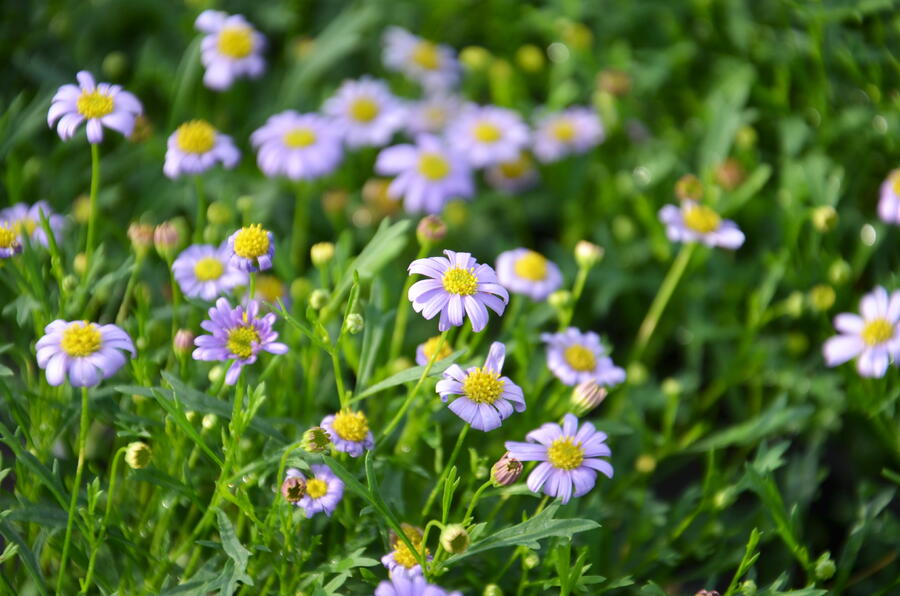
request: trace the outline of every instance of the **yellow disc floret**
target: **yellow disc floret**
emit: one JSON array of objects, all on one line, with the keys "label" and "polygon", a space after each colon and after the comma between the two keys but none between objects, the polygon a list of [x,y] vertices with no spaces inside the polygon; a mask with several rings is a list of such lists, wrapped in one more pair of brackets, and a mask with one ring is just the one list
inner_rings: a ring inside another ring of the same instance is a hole
[{"label": "yellow disc floret", "polygon": [[[410,569],[419,564],[414,553],[400,537],[397,536],[392,539],[391,543],[394,550],[393,554],[395,562],[407,569]],[[430,553],[429,549],[423,548],[422,539],[422,533],[418,528],[402,522],[401,527],[404,533],[415,550],[422,553],[423,557],[427,557]]]},{"label": "yellow disc floret", "polygon": [[220,54],[233,59],[240,59],[249,55],[253,49],[253,37],[252,30],[245,26],[227,26],[219,32],[217,42],[217,47]]},{"label": "yellow disc floret", "polygon": [[878,318],[867,322],[863,328],[860,335],[865,343],[870,346],[875,346],[885,342],[892,338],[894,333],[894,328],[886,318]]},{"label": "yellow disc floret", "polygon": [[367,123],[375,119],[379,113],[379,107],[376,101],[367,97],[359,97],[352,102],[349,107],[350,116],[357,121]]},{"label": "yellow disc floret", "polygon": [[260,338],[259,334],[255,328],[248,325],[232,328],[228,333],[226,345],[227,349],[238,358],[245,359],[249,358],[253,353],[253,344],[259,342]]},{"label": "yellow disc floret", "polygon": [[505,383],[503,380],[499,378],[499,373],[493,371],[485,368],[480,368],[476,370],[468,373],[462,384],[463,393],[472,401],[476,403],[481,403],[492,404],[501,396]]},{"label": "yellow disc floret", "polygon": [[517,259],[514,265],[514,272],[519,277],[531,281],[540,281],[545,279],[547,275],[547,259],[540,254],[534,251],[527,251],[524,255]]},{"label": "yellow disc floret", "polygon": [[574,125],[569,119],[560,119],[553,124],[551,128],[552,134],[558,141],[565,143],[571,142],[575,138],[576,132]]},{"label": "yellow disc floret", "polygon": [[474,295],[477,291],[478,280],[474,273],[473,269],[466,269],[459,267],[454,267],[446,271],[442,279],[442,283],[445,290],[449,293],[464,296]]},{"label": "yellow disc floret", "polygon": [[692,230],[702,234],[706,234],[716,230],[720,226],[721,220],[720,216],[710,208],[703,205],[698,205],[688,205],[683,212],[683,220],[685,225]]},{"label": "yellow disc floret", "polygon": [[290,131],[283,136],[284,145],[290,148],[300,148],[307,147],[315,143],[317,139],[316,134],[313,130],[301,126]]},{"label": "yellow disc floret", "polygon": [[891,174],[892,190],[894,195],[900,197],[900,170],[896,170]]},{"label": "yellow disc floret", "polygon": [[367,417],[361,412],[343,411],[336,414],[332,424],[335,431],[341,439],[354,442],[360,442],[367,438],[369,431]]},{"label": "yellow disc floret", "polygon": [[328,486],[326,482],[317,478],[308,479],[306,486],[306,494],[313,499],[318,499],[327,494]]},{"label": "yellow disc floret", "polygon": [[481,122],[475,125],[472,132],[477,141],[488,143],[492,143],[498,141],[502,136],[500,129],[495,125],[489,122]]},{"label": "yellow disc floret", "polygon": [[250,259],[255,259],[268,253],[270,246],[269,236],[267,231],[263,229],[260,224],[251,224],[253,225],[243,227],[237,233],[234,240],[233,249],[236,255],[243,258]]},{"label": "yellow disc floret", "polygon": [[186,153],[201,154],[207,153],[214,147],[215,143],[216,130],[212,125],[203,120],[192,120],[183,124],[177,129],[176,136],[176,144],[180,150]]},{"label": "yellow disc floret", "polygon": [[220,260],[214,257],[205,257],[197,261],[194,267],[194,275],[198,281],[209,281],[219,279],[224,271],[224,265]]},{"label": "yellow disc floret", "polygon": [[573,369],[580,372],[586,372],[593,371],[596,367],[596,358],[593,352],[588,348],[579,344],[575,344],[566,348],[564,352],[564,358],[568,365]]},{"label": "yellow disc floret", "polygon": [[88,356],[100,350],[102,343],[101,335],[98,327],[96,324],[85,321],[81,323],[73,323],[66,328],[63,332],[60,346],[65,353],[70,356],[76,358]]},{"label": "yellow disc floret", "polygon": [[18,235],[14,229],[11,229],[4,223],[0,225],[0,249],[6,249],[15,248],[19,246]]},{"label": "yellow disc floret", "polygon": [[[436,350],[441,338],[440,336],[434,336],[425,342],[422,349],[426,358],[430,360],[434,354],[435,350]],[[452,347],[445,341],[440,350],[435,357],[435,361],[438,361],[448,357],[452,354]]]},{"label": "yellow disc floret", "polygon": [[114,108],[114,102],[112,97],[103,94],[97,90],[92,91],[83,91],[76,102],[76,110],[83,116],[88,119],[101,118],[111,113]]},{"label": "yellow disc floret", "polygon": [[419,158],[418,169],[420,174],[426,178],[434,181],[443,179],[450,173],[450,162],[438,153],[422,153]]},{"label": "yellow disc floret", "polygon": [[547,452],[548,461],[556,468],[566,470],[572,470],[577,468],[582,464],[584,457],[584,450],[580,442],[575,444],[573,437],[565,436],[556,439],[552,442]]},{"label": "yellow disc floret", "polygon": [[440,54],[437,45],[428,41],[422,41],[416,46],[411,54],[412,61],[417,65],[428,70],[434,70],[440,67]]}]

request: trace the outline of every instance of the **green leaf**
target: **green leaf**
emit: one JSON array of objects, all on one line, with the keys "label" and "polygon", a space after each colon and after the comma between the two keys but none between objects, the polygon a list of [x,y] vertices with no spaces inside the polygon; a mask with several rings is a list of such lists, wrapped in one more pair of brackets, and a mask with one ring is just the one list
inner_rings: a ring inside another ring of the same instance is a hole
[{"label": "green leaf", "polygon": [[32,578],[41,594],[45,595],[49,594],[49,590],[47,586],[37,559],[34,554],[25,541],[5,519],[0,519],[0,533],[4,538],[18,547],[18,556],[22,561],[28,573]]},{"label": "green leaf", "polygon": [[780,433],[787,428],[800,425],[813,413],[813,406],[806,405],[786,407],[787,399],[785,395],[781,395],[762,415],[714,434],[707,438],[694,444],[687,450],[695,452],[704,452],[712,449],[717,450],[727,446],[752,444],[769,435]]},{"label": "green leaf", "polygon": [[[415,366],[400,372],[372,386],[355,396],[350,402],[353,403],[395,386],[419,380],[426,366]],[[467,350],[461,349],[453,353],[445,359],[435,362],[429,374],[429,377],[438,376],[458,359]]]},{"label": "green leaf", "polygon": [[190,422],[188,421],[184,412],[177,400],[167,395],[173,392],[160,388],[156,388],[151,391],[153,396],[164,410],[171,416],[173,420],[209,458],[221,468],[225,465],[220,458],[211,450]]},{"label": "green leaf", "polygon": [[236,536],[233,525],[227,516],[221,509],[217,513],[221,543],[226,555],[235,563],[232,575],[222,587],[221,592],[223,596],[232,594],[237,588],[237,583],[240,582],[253,587],[253,580],[246,572],[250,552],[241,544]]}]

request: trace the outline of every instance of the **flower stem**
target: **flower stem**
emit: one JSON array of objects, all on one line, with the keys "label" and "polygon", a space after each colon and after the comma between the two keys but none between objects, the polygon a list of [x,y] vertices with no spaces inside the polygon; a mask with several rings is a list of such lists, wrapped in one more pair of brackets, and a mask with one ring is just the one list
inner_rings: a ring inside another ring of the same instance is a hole
[{"label": "flower stem", "polygon": [[427,516],[440,488],[445,481],[450,470],[454,464],[460,451],[465,438],[471,425],[466,423],[457,438],[457,441],[449,459],[444,467],[438,480],[428,497],[421,513],[423,519]]},{"label": "flower stem", "polygon": [[291,244],[291,250],[292,264],[294,265],[295,273],[299,274],[305,263],[307,239],[308,233],[310,216],[309,203],[310,189],[308,185],[301,182],[296,185],[295,195],[296,193]]},{"label": "flower stem", "polygon": [[196,198],[197,212],[193,237],[193,243],[202,243],[207,208],[203,182],[202,178],[199,175],[194,177]]},{"label": "flower stem", "polygon": [[117,325],[121,326],[124,322],[128,312],[135,285],[143,263],[144,255],[137,255],[131,271],[119,309],[115,320]]},{"label": "flower stem", "polygon": [[77,504],[84,464],[87,432],[89,424],[88,413],[89,404],[87,387],[82,387],[82,398],[78,445],[78,456],[75,480],[73,485],[67,518],[67,522],[56,587],[57,594],[61,594],[65,574]]},{"label": "flower stem", "polygon": [[479,487],[473,496],[463,518],[462,523],[465,524],[470,519],[479,500],[483,492],[492,485],[492,481],[489,479]]},{"label": "flower stem", "polygon": [[127,450],[124,446],[114,453],[112,462],[107,500],[98,538],[91,550],[88,567],[85,578],[82,584],[82,593],[86,594],[91,583],[99,548],[104,543],[113,501],[117,475],[117,471],[121,455]]},{"label": "flower stem", "polygon": [[[391,342],[388,362],[393,362],[399,355],[404,337],[409,314],[408,297],[407,297],[409,289],[414,281],[412,275],[408,275],[399,299]],[[430,249],[431,243],[426,241],[421,244],[416,260],[424,258]]]},{"label": "flower stem", "polygon": [[591,267],[579,267],[575,282],[573,286],[571,303],[566,311],[560,318],[560,322],[559,331],[564,331],[569,325],[574,315],[575,309],[578,302],[583,291],[590,268]]},{"label": "flower stem", "polygon": [[97,214],[97,201],[100,178],[100,155],[99,144],[91,143],[91,177],[89,201],[90,212],[89,215],[86,248],[86,258],[85,277],[89,272],[95,244],[95,233]]}]

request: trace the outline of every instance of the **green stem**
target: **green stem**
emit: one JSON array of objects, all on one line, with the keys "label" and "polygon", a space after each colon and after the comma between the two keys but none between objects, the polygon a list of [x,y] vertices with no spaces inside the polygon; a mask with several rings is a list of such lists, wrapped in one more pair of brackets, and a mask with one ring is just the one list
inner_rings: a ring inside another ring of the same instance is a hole
[{"label": "green stem", "polygon": [[256,277],[255,273],[251,272],[249,274],[249,299],[255,299],[255,293]]},{"label": "green stem", "polygon": [[66,530],[60,562],[56,588],[57,594],[62,594],[63,579],[65,575],[73,527],[84,464],[86,439],[89,424],[88,413],[89,404],[87,387],[82,387],[82,398],[78,445],[78,457],[75,480],[73,486],[68,512]]},{"label": "green stem", "polygon": [[193,237],[193,242],[198,244],[202,243],[204,230],[207,207],[203,181],[200,176],[194,176],[196,196],[197,212]]},{"label": "green stem", "polygon": [[310,215],[309,203],[310,189],[308,185],[301,182],[296,185],[295,195],[296,193],[291,244],[291,250],[292,264],[294,265],[295,273],[299,274],[305,263]]},{"label": "green stem", "polygon": [[97,556],[99,552],[99,547],[104,543],[113,501],[117,475],[117,471],[121,455],[127,450],[124,446],[114,453],[112,463],[107,500],[98,538],[96,542],[92,547],[87,572],[85,578],[82,584],[82,593],[86,594],[91,583]]},{"label": "green stem", "polygon": [[95,245],[95,234],[97,214],[97,201],[100,178],[100,159],[99,144],[91,143],[91,177],[89,201],[90,211],[88,223],[86,250],[86,258],[85,277],[90,270],[91,263]]},{"label": "green stem", "polygon": [[[388,362],[394,362],[399,355],[402,346],[410,308],[408,304],[408,291],[414,281],[413,276],[408,275],[402,291],[400,295],[396,313],[395,323],[392,335]],[[416,260],[424,258],[430,249],[431,243],[426,241],[421,244]]]},{"label": "green stem", "polygon": [[588,267],[580,267],[578,271],[572,292],[572,299],[568,308],[560,318],[560,323],[559,330],[564,331],[569,325],[574,315],[575,309],[583,291],[590,268]]},{"label": "green stem", "polygon": [[488,480],[479,487],[476,492],[473,496],[464,516],[462,522],[464,525],[470,519],[479,500],[483,492],[492,485],[492,481]]},{"label": "green stem", "polygon": [[143,262],[144,254],[137,254],[136,259],[131,271],[120,306],[116,316],[116,324],[120,326],[122,325],[127,315],[135,285]]},{"label": "green stem", "polygon": [[[438,480],[428,497],[421,513],[421,518],[425,518],[428,514],[431,507],[437,495],[438,491],[445,481],[449,471],[453,466],[461,449],[462,445],[470,427],[467,422],[459,434],[456,443],[449,459],[444,467]],[[446,520],[441,521],[446,522]]]},{"label": "green stem", "polygon": [[333,345],[329,351],[334,371],[334,376],[340,404],[342,410],[348,408],[340,364],[338,356],[338,350],[337,345]]}]

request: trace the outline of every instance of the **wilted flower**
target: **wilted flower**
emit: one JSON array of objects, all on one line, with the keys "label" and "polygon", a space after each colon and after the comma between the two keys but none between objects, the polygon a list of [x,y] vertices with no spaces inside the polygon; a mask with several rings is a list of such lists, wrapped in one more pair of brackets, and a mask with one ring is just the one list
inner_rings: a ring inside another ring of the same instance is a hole
[{"label": "wilted flower", "polygon": [[466,551],[470,543],[470,537],[464,526],[460,524],[450,524],[445,526],[440,535],[439,541],[444,550],[452,554],[460,554]]},{"label": "wilted flower", "polygon": [[304,450],[310,453],[323,453],[331,442],[331,438],[324,428],[317,426],[306,430],[303,435],[302,440],[302,446]]},{"label": "wilted flower", "polygon": [[269,231],[262,228],[260,224],[253,224],[243,227],[232,234],[227,241],[228,247],[232,254],[231,259],[232,265],[243,271],[253,272],[271,269],[275,248],[274,235]]},{"label": "wilted flower", "polygon": [[168,177],[174,179],[186,174],[199,174],[208,170],[218,162],[228,169],[234,168],[240,158],[240,153],[230,136],[220,133],[206,120],[191,120],[180,125],[168,138],[163,172]]},{"label": "wilted flower", "polygon": [[303,509],[307,518],[311,518],[314,514],[321,512],[330,517],[343,497],[344,484],[331,470],[327,465],[321,464],[310,465],[313,475],[309,478],[305,478],[301,472],[294,468],[287,469],[286,478],[298,478],[305,481],[305,493],[299,501],[292,503]]},{"label": "wilted flower", "polygon": [[659,220],[667,226],[667,237],[673,242],[689,243],[694,242],[701,242],[712,247],[718,246],[729,249],[737,249],[744,243],[745,237],[743,233],[732,220],[724,220],[710,207],[685,199],[680,206],[672,205],[665,205],[659,212]]},{"label": "wilted flower", "polygon": [[533,187],[539,179],[538,171],[529,153],[522,151],[516,159],[495,164],[485,169],[485,179],[491,187],[509,193],[517,193]]},{"label": "wilted flower", "polygon": [[[381,558],[381,562],[389,571],[391,577],[401,576],[411,578],[423,575],[422,569],[414,553],[400,537],[392,533],[390,544],[392,551]],[[400,527],[417,552],[421,553],[426,560],[432,559],[428,549],[422,544],[423,534],[421,530],[409,524],[402,523]]]},{"label": "wilted flower", "polygon": [[420,575],[411,578],[401,574],[392,574],[389,581],[382,581],[375,589],[374,596],[462,596],[462,593],[458,591],[448,591],[436,585],[427,583],[424,577]]},{"label": "wilted flower", "polygon": [[597,113],[589,108],[576,106],[565,110],[544,115],[537,121],[533,144],[533,152],[537,159],[543,163],[551,163],[573,154],[582,154],[602,143],[605,137],[604,127]]},{"label": "wilted flower", "polygon": [[347,146],[352,148],[364,146],[382,146],[388,143],[395,132],[402,127],[405,117],[405,109],[383,81],[364,76],[360,80],[346,80],[331,98],[326,100],[323,106],[323,111],[332,118],[335,129],[342,137]]},{"label": "wilted flower", "polygon": [[505,347],[503,343],[493,342],[483,367],[472,367],[464,371],[458,364],[453,364],[443,372],[442,379],[436,384],[436,389],[445,403],[451,396],[459,396],[449,404],[448,408],[475,428],[486,432],[500,427],[504,419],[516,412],[523,412],[526,407],[522,389],[507,377],[500,376],[505,358]]},{"label": "wilted flower", "polygon": [[[440,344],[441,336],[435,336],[430,338],[423,343],[418,345],[416,352],[416,364],[422,366],[426,366],[431,359]],[[448,357],[453,354],[452,346],[445,340],[440,349],[435,357],[436,362]]]},{"label": "wilted flower", "polygon": [[595,379],[589,379],[579,383],[572,392],[571,401],[576,410],[582,415],[597,407],[606,398],[608,391],[597,383]]},{"label": "wilted flower", "polygon": [[895,291],[889,294],[885,288],[879,286],[863,297],[860,303],[861,316],[850,313],[841,313],[835,317],[834,324],[839,334],[827,340],[823,347],[826,364],[831,367],[836,366],[855,358],[859,375],[866,377],[883,377],[891,360],[900,358],[900,291]]},{"label": "wilted flower", "polygon": [[294,505],[306,495],[306,481],[301,475],[291,475],[291,471],[298,471],[292,468],[287,471],[287,475],[281,486],[281,493],[285,500]]},{"label": "wilted flower", "polygon": [[446,331],[452,326],[463,326],[466,314],[471,320],[473,331],[480,332],[488,322],[487,307],[502,316],[509,299],[508,292],[499,282],[495,272],[490,266],[478,263],[467,253],[444,250],[445,257],[435,257],[419,259],[412,262],[408,269],[410,274],[419,274],[431,278],[418,281],[409,288],[408,297],[416,312],[420,312],[427,321],[440,313],[439,330]]},{"label": "wilted flower", "polygon": [[46,371],[47,382],[52,386],[61,385],[68,377],[72,385],[78,387],[91,387],[116,373],[127,361],[122,351],[130,352],[134,356],[136,351],[130,336],[118,326],[110,324],[102,325],[85,321],[70,322],[58,319],[45,326],[45,334],[36,344],[38,366]]},{"label": "wilted flower", "polygon": [[878,205],[878,214],[881,219],[887,223],[891,224],[900,225],[900,168],[892,171],[882,184],[880,188],[880,197]]},{"label": "wilted flower", "polygon": [[314,113],[303,114],[289,110],[270,117],[266,124],[252,133],[251,142],[257,150],[257,163],[266,176],[273,177],[281,175],[295,181],[317,179],[334,171],[342,161],[343,155],[342,138],[326,118]]},{"label": "wilted flower", "polygon": [[174,277],[185,296],[207,300],[212,300],[221,295],[228,293],[236,287],[247,284],[248,274],[231,264],[231,252],[226,243],[217,247],[210,245],[192,245],[180,253],[172,265]]},{"label": "wilted flower", "polygon": [[446,135],[450,146],[458,153],[464,156],[473,167],[478,168],[518,159],[522,151],[529,142],[530,134],[528,127],[519,115],[511,110],[494,106],[471,106],[464,109],[461,113],[447,128]]},{"label": "wilted flower", "polygon": [[563,277],[557,265],[547,259],[541,254],[527,248],[519,248],[499,254],[496,265],[497,276],[501,284],[511,292],[525,295],[536,301],[541,301],[545,299],[562,285]]},{"label": "wilted flower", "polygon": [[573,496],[578,497],[584,495],[595,486],[597,470],[612,479],[613,469],[609,461],[599,458],[611,456],[611,451],[605,442],[608,435],[596,430],[591,422],[580,423],[574,414],[565,414],[562,427],[555,423],[546,423],[526,435],[527,442],[506,441],[505,446],[511,456],[521,461],[537,461],[541,462],[529,475],[527,486],[532,492],[543,492],[552,497],[560,497],[564,505]]},{"label": "wilted flower", "polygon": [[522,463],[513,457],[507,452],[492,466],[491,473],[491,479],[493,484],[498,487],[509,486],[515,483],[521,475],[523,468]]},{"label": "wilted flower", "polygon": [[0,211],[0,227],[5,227],[14,232],[18,241],[24,245],[26,235],[32,244],[48,245],[48,239],[41,222],[41,211],[47,219],[54,238],[60,237],[65,221],[63,217],[53,212],[49,205],[46,201],[39,201],[30,206],[24,203],[18,203]]},{"label": "wilted flower", "polygon": [[374,437],[369,427],[367,418],[363,412],[355,412],[348,410],[343,410],[335,414],[326,416],[321,422],[321,426],[328,434],[336,450],[348,453],[352,457],[360,457],[365,451],[374,448]]},{"label": "wilted flower", "polygon": [[152,456],[152,449],[145,443],[140,441],[136,441],[129,444],[126,449],[125,456],[126,464],[133,469],[143,469],[150,463]]},{"label": "wilted flower", "polygon": [[78,126],[86,120],[86,130],[89,143],[95,144],[103,141],[103,127],[115,130],[127,137],[132,133],[136,118],[142,111],[142,106],[135,96],[116,85],[105,83],[96,84],[92,74],[86,71],[79,71],[76,76],[78,86],[70,84],[62,85],[54,96],[48,112],[48,125],[52,128],[58,119],[57,132],[62,140],[67,140],[73,136]]},{"label": "wilted flower", "polygon": [[612,360],[607,355],[598,335],[592,331],[584,333],[572,326],[563,332],[552,334],[541,334],[541,340],[547,343],[547,363],[552,372],[566,385],[572,385],[592,379],[601,385],[610,386],[623,382],[626,375],[623,369],[614,365]]},{"label": "wilted flower", "polygon": [[460,67],[453,49],[449,46],[432,42],[417,36],[399,27],[388,27],[383,37],[384,52],[382,60],[388,69],[402,73],[421,84],[427,89],[445,89],[456,85],[459,78]]},{"label": "wilted flower", "polygon": [[212,90],[223,91],[230,87],[236,78],[244,77],[257,78],[265,71],[265,63],[261,55],[267,40],[241,15],[230,15],[222,11],[205,10],[196,19],[194,28],[205,34],[201,46],[201,59],[206,71],[204,75],[204,84]]}]

